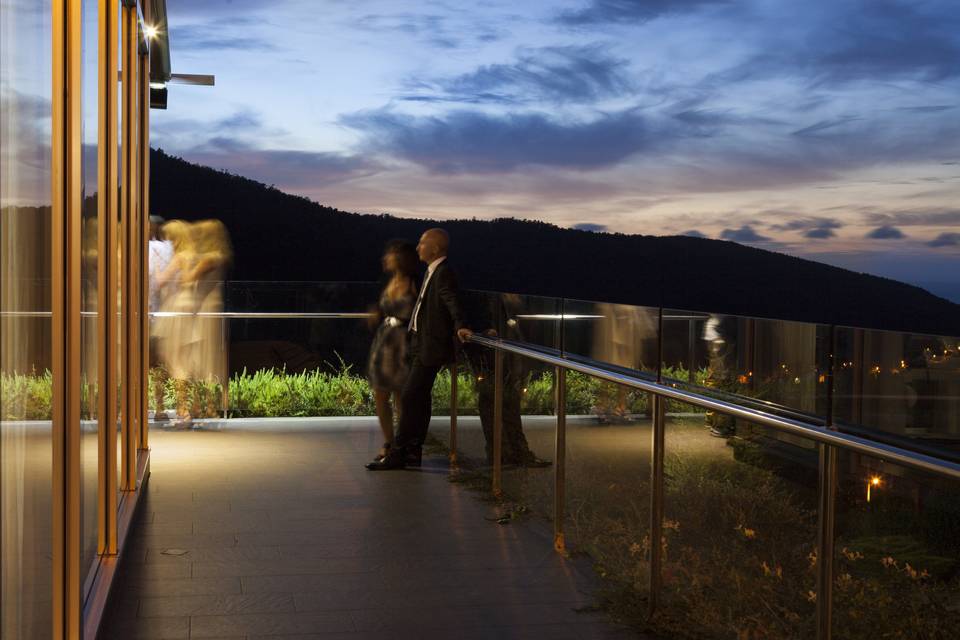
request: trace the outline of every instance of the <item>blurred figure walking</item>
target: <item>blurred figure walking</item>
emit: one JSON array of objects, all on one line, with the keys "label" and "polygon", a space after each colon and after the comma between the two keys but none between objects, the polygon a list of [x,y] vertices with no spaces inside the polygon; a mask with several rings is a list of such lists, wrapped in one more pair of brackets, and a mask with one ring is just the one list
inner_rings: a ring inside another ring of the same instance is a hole
[{"label": "blurred figure walking", "polygon": [[[158,320],[154,315],[162,309],[167,294],[166,287],[160,285],[160,277],[167,269],[174,256],[173,244],[163,234],[164,219],[158,216],[150,216],[150,238],[148,244],[148,273],[149,293],[148,304],[150,333],[149,352],[149,365],[152,378],[151,382],[155,408],[154,420],[166,420],[167,416],[164,409],[164,399],[167,381],[169,377],[162,355],[161,337],[157,330]],[[158,323],[162,326],[162,320]]]},{"label": "blurred figure walking", "polygon": [[177,220],[165,224],[164,232],[174,248],[174,255],[164,272],[158,276],[158,287],[171,287],[157,329],[162,347],[161,352],[174,382],[179,426],[189,427],[193,418],[204,412],[211,417],[216,414],[213,394],[206,389],[207,407],[201,407],[201,399],[194,387],[199,383],[223,383],[226,379],[226,349],[223,321],[215,315],[223,309],[223,280],[232,257],[229,239],[225,226],[219,220],[205,220],[193,224]]},{"label": "blurred figure walking", "polygon": [[376,461],[382,460],[392,447],[394,438],[394,416],[401,413],[400,393],[409,373],[407,346],[407,330],[417,297],[417,284],[418,258],[414,244],[401,240],[392,240],[387,244],[382,260],[382,268],[388,279],[381,293],[372,320],[376,328],[369,355],[367,371],[369,381],[373,390],[376,409],[384,441]]}]

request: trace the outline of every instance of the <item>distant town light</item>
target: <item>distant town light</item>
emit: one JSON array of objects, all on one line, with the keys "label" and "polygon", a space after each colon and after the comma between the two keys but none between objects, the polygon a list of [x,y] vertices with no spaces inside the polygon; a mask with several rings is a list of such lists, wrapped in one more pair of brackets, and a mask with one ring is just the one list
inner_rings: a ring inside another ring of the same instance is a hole
[{"label": "distant town light", "polygon": [[871,490],[877,488],[881,487],[881,480],[880,476],[874,475],[869,478],[867,484],[866,496],[866,500],[869,504],[871,501]]}]

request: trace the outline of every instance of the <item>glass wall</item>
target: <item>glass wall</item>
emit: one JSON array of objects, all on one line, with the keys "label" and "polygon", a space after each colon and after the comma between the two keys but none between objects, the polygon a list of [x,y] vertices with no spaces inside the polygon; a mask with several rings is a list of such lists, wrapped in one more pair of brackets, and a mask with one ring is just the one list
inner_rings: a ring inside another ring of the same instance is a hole
[{"label": "glass wall", "polygon": [[99,457],[98,416],[98,343],[99,321],[98,316],[99,240],[98,217],[99,51],[99,3],[95,0],[84,0],[82,4],[82,48],[83,52],[82,77],[82,175],[83,179],[81,243],[81,380],[81,439],[80,444],[81,466],[81,568],[93,567],[97,552],[99,527],[98,482]]},{"label": "glass wall", "polygon": [[3,2],[3,19],[0,23],[0,220],[0,524],[0,636],[7,638],[49,637],[52,617],[52,445],[50,393],[51,339],[49,312],[51,308],[51,85],[51,9],[48,1],[12,0]]}]

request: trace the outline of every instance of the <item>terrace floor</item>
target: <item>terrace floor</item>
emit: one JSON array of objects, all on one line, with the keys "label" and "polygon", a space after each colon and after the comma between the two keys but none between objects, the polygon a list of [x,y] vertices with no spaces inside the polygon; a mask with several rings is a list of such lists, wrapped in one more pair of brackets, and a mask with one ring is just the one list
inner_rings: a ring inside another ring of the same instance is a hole
[{"label": "terrace floor", "polygon": [[[376,422],[369,418],[228,421],[192,431],[151,430],[151,475],[100,636],[109,639],[168,638],[410,639],[425,638],[542,638],[578,640],[637,637],[634,633],[614,627],[597,614],[580,611],[592,604],[593,573],[585,560],[564,559],[553,551],[549,526],[532,518],[501,526],[492,521],[496,507],[448,480],[444,457],[425,458],[422,470],[370,473],[363,468],[381,442]],[[443,430],[447,420],[437,419],[431,431]]]}]

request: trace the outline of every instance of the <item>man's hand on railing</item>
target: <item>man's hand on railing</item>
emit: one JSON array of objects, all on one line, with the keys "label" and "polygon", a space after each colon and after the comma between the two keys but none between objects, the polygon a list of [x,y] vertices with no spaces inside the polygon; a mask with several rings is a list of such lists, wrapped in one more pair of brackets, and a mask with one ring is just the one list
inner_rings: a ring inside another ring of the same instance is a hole
[{"label": "man's hand on railing", "polygon": [[491,338],[497,338],[498,336],[498,332],[494,329],[492,328],[485,331],[484,335]]},{"label": "man's hand on railing", "polygon": [[457,336],[461,343],[465,342],[473,335],[473,331],[465,327],[457,330]]}]

